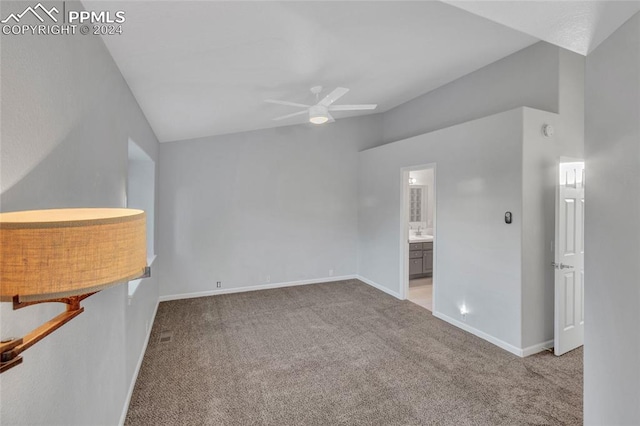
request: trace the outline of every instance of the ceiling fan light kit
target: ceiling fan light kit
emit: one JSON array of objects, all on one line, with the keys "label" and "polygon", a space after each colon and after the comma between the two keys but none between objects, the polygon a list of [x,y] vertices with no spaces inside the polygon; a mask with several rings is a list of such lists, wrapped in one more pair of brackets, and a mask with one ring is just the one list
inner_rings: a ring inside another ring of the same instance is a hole
[{"label": "ceiling fan light kit", "polygon": [[323,124],[329,121],[329,116],[327,108],[319,105],[309,107],[309,121],[314,124]]},{"label": "ceiling fan light kit", "polygon": [[305,108],[305,110],[274,118],[274,121],[283,120],[308,113],[309,121],[313,124],[322,124],[335,121],[329,111],[349,111],[374,110],[378,104],[346,105],[333,105],[334,102],[346,94],[350,90],[346,88],[338,87],[321,100],[319,100],[319,95],[322,90],[322,86],[314,86],[309,90],[316,96],[316,105],[311,105],[301,104],[287,101],[273,100],[265,100],[265,102],[301,108]]}]

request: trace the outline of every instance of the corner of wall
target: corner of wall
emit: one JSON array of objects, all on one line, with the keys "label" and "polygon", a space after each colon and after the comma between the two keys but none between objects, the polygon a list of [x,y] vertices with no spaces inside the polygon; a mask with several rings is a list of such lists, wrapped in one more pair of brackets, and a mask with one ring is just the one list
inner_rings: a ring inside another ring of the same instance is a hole
[{"label": "corner of wall", "polygon": [[557,128],[560,118],[559,114],[524,108],[523,135],[522,178],[523,189],[522,266],[522,347],[538,345],[553,339],[554,304],[554,277],[552,271],[553,252],[551,246],[555,233],[555,175],[559,138],[558,134],[548,137],[543,135],[542,129],[545,124]]},{"label": "corner of wall", "polygon": [[584,158],[585,116],[585,74],[586,58],[579,54],[560,48],[559,49],[558,102],[560,119],[557,126],[558,130],[558,143],[560,148],[559,155],[574,158]]},{"label": "corner of wall", "polygon": [[640,343],[638,307],[640,292],[638,284],[640,251],[640,178],[640,48],[640,13],[637,13],[587,56],[586,85],[586,121],[585,165],[586,171],[585,256],[584,419],[586,425],[617,424],[637,424],[640,417]]}]

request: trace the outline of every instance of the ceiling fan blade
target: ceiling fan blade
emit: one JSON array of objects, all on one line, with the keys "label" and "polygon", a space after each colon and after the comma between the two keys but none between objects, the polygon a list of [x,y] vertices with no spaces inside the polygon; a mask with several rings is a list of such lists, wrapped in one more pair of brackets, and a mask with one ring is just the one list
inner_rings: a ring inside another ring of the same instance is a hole
[{"label": "ceiling fan blade", "polygon": [[329,107],[329,111],[347,111],[368,110],[372,110],[376,109],[377,105],[378,104],[363,104],[359,105],[333,105]]},{"label": "ceiling fan blade", "polygon": [[327,107],[340,98],[346,94],[349,90],[350,89],[339,87],[338,87],[319,102],[318,105],[324,106]]},{"label": "ceiling fan blade", "polygon": [[308,108],[311,106],[309,105],[301,104],[292,102],[268,99],[263,102],[289,106],[300,107]]},{"label": "ceiling fan blade", "polygon": [[272,120],[277,121],[282,120],[296,116],[304,114],[308,114],[308,111],[306,110],[302,110],[304,111],[301,111],[286,115],[275,118]]}]

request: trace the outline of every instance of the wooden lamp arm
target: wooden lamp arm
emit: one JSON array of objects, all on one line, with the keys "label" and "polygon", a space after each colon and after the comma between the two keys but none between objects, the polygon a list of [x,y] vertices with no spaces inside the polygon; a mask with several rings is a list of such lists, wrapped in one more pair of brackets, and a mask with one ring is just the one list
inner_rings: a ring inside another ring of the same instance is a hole
[{"label": "wooden lamp arm", "polygon": [[36,304],[43,303],[57,302],[66,304],[66,311],[58,315],[30,332],[23,337],[0,342],[0,373],[20,364],[22,361],[21,353],[59,328],[75,317],[83,312],[84,308],[79,305],[81,301],[95,293],[95,292],[66,298],[55,299],[35,302],[19,302],[18,296],[13,297],[13,309],[19,309]]}]

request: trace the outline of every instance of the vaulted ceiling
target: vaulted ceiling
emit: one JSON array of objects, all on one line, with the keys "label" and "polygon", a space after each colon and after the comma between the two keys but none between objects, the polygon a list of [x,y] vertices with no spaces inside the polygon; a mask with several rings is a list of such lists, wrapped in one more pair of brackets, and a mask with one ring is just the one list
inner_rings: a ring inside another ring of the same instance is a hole
[{"label": "vaulted ceiling", "polygon": [[[304,103],[314,102],[309,87],[322,84],[328,92],[339,85],[351,89],[338,103],[377,103],[380,107],[373,113],[385,111],[541,40],[545,40],[584,54],[640,9],[640,2],[564,2],[479,1],[473,2],[402,1],[242,2],[199,1],[145,2],[92,2],[84,3],[88,9],[124,10],[126,17],[121,36],[102,36],[107,46],[161,142],[252,130],[304,122],[304,115],[274,123],[274,117],[297,111],[291,107],[263,103],[264,99],[276,99]],[[364,113],[335,112],[336,119]]]},{"label": "vaulted ceiling", "polygon": [[500,1],[484,1],[444,0],[446,3],[548,42],[583,55],[587,55],[627,20],[636,13],[640,11],[640,1],[634,0],[583,1],[567,0],[543,1],[518,0]]}]

